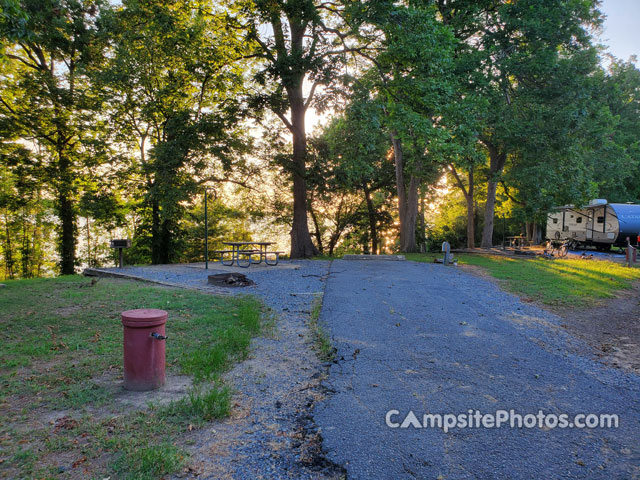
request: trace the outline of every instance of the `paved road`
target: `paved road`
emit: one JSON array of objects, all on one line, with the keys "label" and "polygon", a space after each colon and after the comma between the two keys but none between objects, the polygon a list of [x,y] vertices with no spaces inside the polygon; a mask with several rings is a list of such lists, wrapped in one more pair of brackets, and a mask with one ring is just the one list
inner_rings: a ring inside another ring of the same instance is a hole
[{"label": "paved road", "polygon": [[[331,367],[326,386],[336,391],[315,408],[314,418],[323,435],[327,458],[345,467],[350,479],[429,479],[628,478],[640,478],[640,377],[602,366],[590,358],[586,346],[567,335],[559,325],[560,319],[502,292],[490,282],[454,267],[408,262],[362,261],[335,261],[327,283],[321,320],[326,324],[338,351],[339,361]],[[391,428],[385,425],[385,413],[393,408],[402,413],[391,420],[401,422],[410,410],[421,420],[424,413],[464,413],[471,409],[484,413],[513,409],[519,414],[554,413],[615,413],[620,415],[619,429],[521,429],[455,428],[446,433],[439,429]]]}]

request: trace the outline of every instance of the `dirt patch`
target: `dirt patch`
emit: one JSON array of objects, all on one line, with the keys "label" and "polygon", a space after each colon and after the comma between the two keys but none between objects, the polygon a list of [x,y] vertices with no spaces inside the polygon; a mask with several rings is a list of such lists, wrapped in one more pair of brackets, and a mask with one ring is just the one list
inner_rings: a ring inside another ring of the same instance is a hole
[{"label": "dirt patch", "polygon": [[555,308],[554,312],[563,319],[562,327],[572,334],[588,343],[594,350],[595,355],[604,363],[611,366],[635,372],[640,374],[640,281],[630,289],[621,291],[616,298],[605,300],[597,306],[586,309],[564,308]]},{"label": "dirt patch", "polygon": [[55,314],[62,317],[68,317],[73,315],[84,308],[87,308],[83,305],[70,305],[72,306],[62,307],[55,310]]},{"label": "dirt patch", "polygon": [[[601,300],[594,306],[582,309],[574,307],[551,306],[537,301],[529,297],[520,295],[521,301],[533,304],[542,309],[549,311],[561,317],[562,321],[561,327],[590,346],[595,356],[606,365],[640,374],[640,282],[636,282],[631,289],[620,290],[615,298]],[[460,268],[495,284],[501,288],[505,288],[505,282],[495,278],[484,268],[471,265],[461,265]],[[521,319],[523,324],[527,322]]]},{"label": "dirt patch", "polygon": [[189,394],[192,386],[192,381],[191,377],[182,375],[173,375],[167,374],[165,385],[157,389],[148,391],[130,391],[123,388],[122,372],[108,372],[92,380],[95,384],[105,388],[108,391],[116,406],[128,409],[132,407],[136,410],[144,410],[148,409],[150,405],[165,405],[179,400]]}]

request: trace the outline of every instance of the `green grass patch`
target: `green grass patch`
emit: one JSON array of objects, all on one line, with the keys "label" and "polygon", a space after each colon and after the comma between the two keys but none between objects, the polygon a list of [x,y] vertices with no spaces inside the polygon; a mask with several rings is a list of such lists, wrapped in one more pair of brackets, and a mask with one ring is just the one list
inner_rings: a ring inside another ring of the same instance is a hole
[{"label": "green grass patch", "polygon": [[[50,478],[58,476],[58,454],[64,454],[62,458],[77,454],[80,468],[89,470],[85,476],[96,477],[114,475],[118,478],[158,478],[176,471],[183,463],[186,455],[178,445],[181,434],[188,429],[229,414],[232,391],[221,381],[221,375],[248,355],[252,338],[261,333],[262,304],[251,297],[217,297],[197,292],[153,286],[125,280],[103,279],[92,287],[89,279],[76,276],[51,279],[8,281],[0,296],[0,319],[2,348],[0,352],[0,408],[7,412],[0,416],[0,476]],[[168,311],[167,369],[169,374],[185,374],[193,377],[195,387],[187,397],[163,407],[153,406],[144,413],[120,406],[114,400],[122,374],[122,330],[120,312],[136,308],[159,308]],[[56,423],[41,428],[49,412],[63,411],[72,419],[61,427]]]},{"label": "green grass patch", "polygon": [[[565,306],[591,306],[603,299],[613,297],[618,290],[630,288],[635,280],[640,279],[640,269],[626,267],[622,264],[604,260],[564,259],[551,260],[538,257],[517,259],[509,257],[466,254],[455,255],[461,265],[471,265],[483,268],[491,275],[502,282],[506,289],[514,293],[534,299],[548,305]],[[442,254],[408,254],[406,258],[413,261],[432,262],[434,258],[441,258]]]},{"label": "green grass patch", "polygon": [[319,359],[324,362],[330,362],[335,360],[335,356],[336,350],[331,343],[330,338],[324,327],[319,323],[319,319],[322,308],[322,296],[318,295],[314,300],[310,317],[309,324],[313,337],[316,353]]},{"label": "green grass patch", "polygon": [[340,259],[343,257],[340,255],[341,256],[323,254],[319,254],[312,257],[311,256],[311,260],[323,260],[327,261]]}]

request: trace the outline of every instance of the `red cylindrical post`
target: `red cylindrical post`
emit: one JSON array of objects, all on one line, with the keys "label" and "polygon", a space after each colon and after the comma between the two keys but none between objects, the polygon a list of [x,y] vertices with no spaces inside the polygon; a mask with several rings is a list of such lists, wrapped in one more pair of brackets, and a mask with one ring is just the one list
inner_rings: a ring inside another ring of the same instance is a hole
[{"label": "red cylindrical post", "polygon": [[142,391],[155,389],[161,387],[165,382],[165,326],[168,316],[166,311],[155,309],[137,309],[123,312],[121,316],[124,332],[123,348],[124,352],[124,388],[128,390]]}]

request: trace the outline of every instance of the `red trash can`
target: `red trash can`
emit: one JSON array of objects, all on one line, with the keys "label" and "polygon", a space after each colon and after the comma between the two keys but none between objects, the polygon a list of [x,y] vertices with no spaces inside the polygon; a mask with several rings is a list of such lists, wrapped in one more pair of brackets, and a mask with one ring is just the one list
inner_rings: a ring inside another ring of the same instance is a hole
[{"label": "red trash can", "polygon": [[138,309],[122,312],[121,317],[124,330],[123,340],[124,362],[124,388],[128,390],[141,391],[151,390],[161,387],[165,382],[165,330],[165,326],[168,316],[166,311],[157,309]]}]

